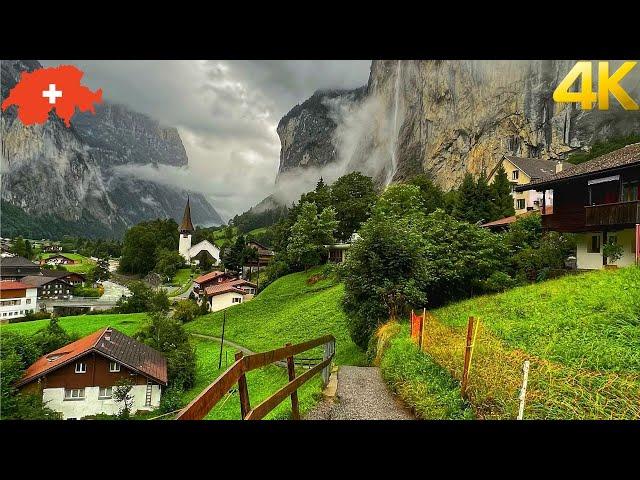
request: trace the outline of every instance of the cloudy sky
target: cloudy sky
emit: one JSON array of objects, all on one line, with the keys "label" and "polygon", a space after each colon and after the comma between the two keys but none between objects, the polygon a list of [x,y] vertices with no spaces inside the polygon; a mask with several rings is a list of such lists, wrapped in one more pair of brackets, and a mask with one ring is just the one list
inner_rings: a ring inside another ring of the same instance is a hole
[{"label": "cloudy sky", "polygon": [[163,124],[178,128],[189,158],[189,170],[178,171],[168,168],[156,173],[142,169],[138,175],[156,175],[156,179],[204,193],[225,219],[247,209],[271,193],[278,167],[280,146],[276,126],[281,117],[295,105],[307,99],[315,90],[325,88],[354,88],[365,84],[368,80],[370,61],[264,61],[121,61],[56,60],[40,62],[46,66],[73,64],[85,71],[83,83],[93,89],[102,88],[105,100],[126,105],[132,109],[152,116]]}]

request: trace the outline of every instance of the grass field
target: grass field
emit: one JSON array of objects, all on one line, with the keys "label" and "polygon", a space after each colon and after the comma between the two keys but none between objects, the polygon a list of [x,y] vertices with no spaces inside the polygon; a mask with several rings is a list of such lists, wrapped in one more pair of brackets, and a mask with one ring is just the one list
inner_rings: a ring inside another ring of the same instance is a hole
[{"label": "grass field", "polygon": [[[79,254],[62,252],[61,254],[77,262],[81,262],[73,265],[64,265],[65,269],[71,272],[82,273],[87,273],[91,267],[96,263],[89,258],[83,256]],[[45,260],[52,256],[57,255],[56,253],[43,253],[41,258]]]},{"label": "grass field", "polygon": [[[333,334],[336,338],[336,364],[360,365],[365,364],[365,354],[351,341],[346,324],[346,317],[341,308],[340,303],[343,295],[344,287],[333,280],[325,279],[310,285],[306,280],[322,271],[322,267],[308,271],[285,276],[277,280],[251,301],[226,309],[227,314],[225,337],[255,351],[265,351],[283,346],[286,342],[297,343],[327,334]],[[191,332],[220,337],[222,329],[223,312],[219,311],[199,318],[185,326]]]},{"label": "grass field", "polygon": [[[97,330],[106,326],[110,326],[128,335],[133,335],[139,330],[140,324],[146,317],[146,313],[134,313],[132,314],[103,314],[60,317],[59,322],[60,326],[65,329],[68,333],[76,333],[80,336],[85,336]],[[49,321],[48,319],[0,325],[0,333],[9,331],[19,333],[25,335],[31,335],[47,325]]]},{"label": "grass field", "polygon": [[[579,419],[640,418],[640,268],[631,267],[612,271],[590,272],[517,288],[501,294],[479,297],[436,309],[425,327],[425,355],[457,380],[461,379],[467,316],[476,316],[481,322],[474,353],[468,395],[469,401],[477,418],[516,418],[523,360],[531,361],[525,418]],[[386,353],[382,355],[383,373],[391,367],[396,373],[391,383],[405,400],[423,413],[426,418],[438,418],[438,410],[428,404],[438,401],[437,395],[420,398],[401,392],[431,379],[429,374],[419,375],[414,372],[398,376],[399,366],[384,360]],[[396,339],[389,341],[387,351],[391,358],[402,358],[400,350],[418,350],[411,342],[400,340],[408,337],[408,325],[403,325]]]},{"label": "grass field", "polygon": [[192,279],[195,278],[190,268],[185,268],[183,269],[179,269],[176,274],[171,281],[171,285],[180,287],[175,290],[169,294],[169,297],[180,295],[188,290],[191,284]]}]

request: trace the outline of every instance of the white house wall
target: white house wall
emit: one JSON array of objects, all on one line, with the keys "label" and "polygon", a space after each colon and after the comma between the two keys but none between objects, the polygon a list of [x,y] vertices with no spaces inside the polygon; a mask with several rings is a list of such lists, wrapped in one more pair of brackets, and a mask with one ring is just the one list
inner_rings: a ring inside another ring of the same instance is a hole
[{"label": "white house wall", "polygon": [[37,288],[27,288],[25,297],[8,298],[2,299],[2,302],[17,301],[20,303],[16,305],[4,305],[0,304],[0,320],[8,320],[10,319],[24,317],[29,310],[36,312],[38,311],[37,302]]},{"label": "white house wall", "polygon": [[210,297],[210,311],[214,312],[238,304],[233,302],[233,298],[240,298],[242,303],[246,300],[243,298],[249,295],[243,295],[236,292],[229,292],[223,294],[217,295]]},{"label": "white house wall", "polygon": [[[603,262],[602,250],[603,244],[603,236],[602,232],[589,232],[577,235],[577,255],[576,257],[578,269],[603,269]],[[626,229],[618,232],[608,232],[608,236],[617,235],[617,241],[623,248],[623,256],[613,264],[622,267],[633,265],[635,262],[635,233],[634,229]],[[587,249],[593,235],[599,235],[601,246],[599,253],[589,253]]]},{"label": "white house wall", "polygon": [[[83,417],[102,413],[110,415],[116,415],[122,408],[122,402],[116,402],[113,398],[109,399],[99,399],[99,387],[85,387],[85,398],[81,400],[76,399],[70,400],[64,400],[64,388],[45,388],[43,391],[43,401],[47,407],[57,412],[62,413],[64,419],[73,418],[80,419]],[[147,385],[134,385],[130,393],[133,397],[133,404],[131,414],[139,410],[151,410],[156,408],[160,405],[161,391],[161,386],[157,385],[152,386],[151,406],[145,406]]]}]

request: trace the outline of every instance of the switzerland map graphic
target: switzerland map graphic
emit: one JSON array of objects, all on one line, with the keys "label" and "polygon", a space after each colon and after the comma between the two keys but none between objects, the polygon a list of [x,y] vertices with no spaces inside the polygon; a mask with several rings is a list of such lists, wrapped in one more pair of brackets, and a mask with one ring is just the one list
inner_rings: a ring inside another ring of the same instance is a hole
[{"label": "switzerland map graphic", "polygon": [[70,121],[77,107],[81,112],[88,111],[95,113],[95,104],[102,102],[102,90],[100,89],[94,92],[80,83],[84,73],[76,67],[71,65],[63,65],[58,67],[44,68],[31,72],[23,72],[19,81],[1,106],[3,111],[15,104],[18,109],[18,117],[24,125],[43,124],[49,117],[49,112],[54,110],[57,116],[63,120],[66,126],[70,128]]}]

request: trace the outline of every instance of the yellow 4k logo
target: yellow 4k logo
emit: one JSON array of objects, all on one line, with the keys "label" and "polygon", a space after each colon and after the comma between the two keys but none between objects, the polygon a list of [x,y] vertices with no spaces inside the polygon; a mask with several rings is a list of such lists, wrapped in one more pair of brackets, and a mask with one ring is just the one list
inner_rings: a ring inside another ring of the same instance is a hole
[{"label": "yellow 4k logo", "polygon": [[[560,103],[580,103],[583,110],[592,110],[593,103],[597,101],[599,110],[608,110],[610,94],[614,96],[625,110],[638,110],[640,107],[621,86],[619,82],[635,67],[637,62],[633,61],[624,62],[611,76],[609,72],[609,61],[598,62],[598,88],[597,95],[593,90],[592,62],[588,61],[580,61],[574,66],[556,88],[553,94],[554,101]],[[570,87],[582,76],[581,87],[579,91],[569,91]]]}]

